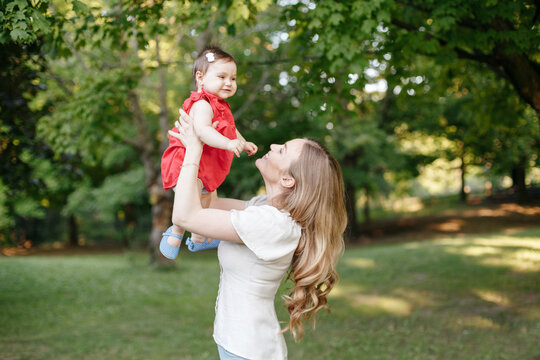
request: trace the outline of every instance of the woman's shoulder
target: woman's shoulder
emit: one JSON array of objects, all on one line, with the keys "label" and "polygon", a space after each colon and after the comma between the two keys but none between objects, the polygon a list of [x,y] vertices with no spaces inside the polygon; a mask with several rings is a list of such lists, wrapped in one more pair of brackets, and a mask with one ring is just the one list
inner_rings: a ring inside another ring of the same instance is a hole
[{"label": "woman's shoulder", "polygon": [[264,237],[268,236],[273,237],[291,236],[295,237],[296,233],[300,234],[300,227],[295,220],[291,217],[289,213],[278,209],[276,207],[267,204],[267,200],[265,195],[259,195],[247,202],[245,210],[234,210],[232,218],[238,227],[243,229],[252,234],[256,234]]},{"label": "woman's shoulder", "polygon": [[266,205],[267,203],[267,197],[265,194],[261,194],[252,198],[246,202],[246,208],[250,206],[257,206]]},{"label": "woman's shoulder", "polygon": [[281,211],[275,207],[267,204],[260,196],[258,206],[256,203],[246,207],[244,210],[231,210],[231,222],[237,233],[247,247],[254,252],[256,256],[263,260],[271,261],[289,255],[293,252],[297,245],[301,235],[301,228],[295,220],[286,212]]}]

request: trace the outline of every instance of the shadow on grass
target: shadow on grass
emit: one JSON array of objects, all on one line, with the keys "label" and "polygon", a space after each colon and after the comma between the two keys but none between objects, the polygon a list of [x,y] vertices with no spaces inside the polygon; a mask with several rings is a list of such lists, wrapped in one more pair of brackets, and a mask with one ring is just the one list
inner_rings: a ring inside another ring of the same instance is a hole
[{"label": "shadow on grass", "polygon": [[347,252],[338,268],[341,278],[329,301],[334,313],[321,316],[317,331],[309,333],[308,337],[323,345],[326,337],[328,346],[318,346],[314,353],[295,343],[290,347],[295,358],[425,359],[532,359],[540,354],[536,340],[540,333],[540,228],[507,235],[474,236],[359,248]]},{"label": "shadow on grass", "polygon": [[[427,241],[371,246],[347,250],[339,265],[340,282],[328,298],[332,313],[321,312],[314,332],[308,321],[305,325],[306,335],[301,343],[294,343],[290,334],[286,334],[290,359],[533,359],[540,354],[537,341],[540,336],[540,227],[519,233],[448,238]],[[0,258],[0,358],[13,359],[216,359],[217,355],[212,338],[214,309],[219,277],[219,268],[215,250],[193,254],[183,251],[175,268],[163,271],[148,266],[148,255],[136,253],[58,257],[26,257]],[[288,318],[279,296],[275,302],[280,321]]]}]

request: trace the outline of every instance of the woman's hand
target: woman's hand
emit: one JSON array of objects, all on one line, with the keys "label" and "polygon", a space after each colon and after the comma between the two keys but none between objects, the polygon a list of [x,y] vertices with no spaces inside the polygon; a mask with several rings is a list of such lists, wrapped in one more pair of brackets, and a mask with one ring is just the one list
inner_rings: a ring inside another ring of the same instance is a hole
[{"label": "woman's hand", "polygon": [[203,144],[195,132],[193,124],[193,120],[183,109],[179,109],[180,114],[179,121],[175,121],[175,126],[179,132],[177,133],[169,130],[169,134],[181,140],[181,141],[187,149],[191,149],[195,150],[202,151]]}]

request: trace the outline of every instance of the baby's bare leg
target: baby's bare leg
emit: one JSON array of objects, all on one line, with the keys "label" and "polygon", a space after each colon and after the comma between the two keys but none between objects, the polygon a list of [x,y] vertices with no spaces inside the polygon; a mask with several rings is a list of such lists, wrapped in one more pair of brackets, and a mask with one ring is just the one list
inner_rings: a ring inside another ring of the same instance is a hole
[{"label": "baby's bare leg", "polygon": [[[201,204],[203,208],[207,208],[210,206],[212,197],[211,193],[207,193],[205,194],[201,194]],[[191,238],[192,242],[200,243],[204,243],[205,241],[205,237],[201,235],[193,233]],[[210,243],[212,239],[209,239]]]},{"label": "baby's bare leg", "polygon": [[[167,243],[172,246],[176,247],[180,246],[181,239],[177,238],[178,237],[169,236],[167,239]],[[172,226],[171,233],[177,234],[178,235],[183,236],[185,230],[173,224]]]}]

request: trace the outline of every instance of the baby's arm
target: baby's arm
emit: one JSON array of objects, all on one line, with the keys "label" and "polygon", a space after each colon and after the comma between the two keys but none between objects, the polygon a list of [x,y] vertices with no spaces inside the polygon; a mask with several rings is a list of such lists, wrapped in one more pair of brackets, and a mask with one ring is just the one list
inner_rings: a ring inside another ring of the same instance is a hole
[{"label": "baby's arm", "polygon": [[254,143],[246,141],[245,139],[238,130],[237,128],[236,131],[237,139],[241,139],[243,141],[244,145],[242,151],[245,151],[250,156],[256,153],[258,149],[258,148]]},{"label": "baby's arm", "polygon": [[217,131],[215,129],[212,125],[213,112],[211,106],[207,101],[201,100],[192,105],[190,115],[194,121],[194,128],[203,143],[213,147],[234,152],[238,157],[244,146],[245,140],[243,141],[239,139],[232,140],[224,136]]}]

